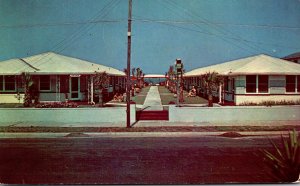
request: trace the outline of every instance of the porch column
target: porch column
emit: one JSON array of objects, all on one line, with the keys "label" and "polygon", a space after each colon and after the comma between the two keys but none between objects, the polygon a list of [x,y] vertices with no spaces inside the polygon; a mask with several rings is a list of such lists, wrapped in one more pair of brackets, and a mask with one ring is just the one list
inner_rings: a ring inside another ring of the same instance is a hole
[{"label": "porch column", "polygon": [[56,75],[56,101],[61,101],[60,94],[60,76],[58,75]]},{"label": "porch column", "polygon": [[91,76],[91,104],[94,104],[93,98],[94,94],[93,79],[93,76]]},{"label": "porch column", "polygon": [[220,84],[219,87],[219,103],[222,103],[222,84]]}]

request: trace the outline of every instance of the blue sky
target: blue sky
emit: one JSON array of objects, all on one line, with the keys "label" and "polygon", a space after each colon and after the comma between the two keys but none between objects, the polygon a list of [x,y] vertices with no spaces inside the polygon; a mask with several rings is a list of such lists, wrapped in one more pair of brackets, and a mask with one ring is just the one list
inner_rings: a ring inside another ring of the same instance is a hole
[{"label": "blue sky", "polygon": [[[132,47],[132,67],[141,67],[146,74],[157,73],[164,74],[177,58],[181,58],[187,71],[196,68],[263,53],[277,57],[282,57],[300,51],[300,0],[133,0]],[[128,0],[0,0],[0,61],[29,56],[50,51],[114,67],[121,70],[126,67],[127,53],[127,30]]]}]

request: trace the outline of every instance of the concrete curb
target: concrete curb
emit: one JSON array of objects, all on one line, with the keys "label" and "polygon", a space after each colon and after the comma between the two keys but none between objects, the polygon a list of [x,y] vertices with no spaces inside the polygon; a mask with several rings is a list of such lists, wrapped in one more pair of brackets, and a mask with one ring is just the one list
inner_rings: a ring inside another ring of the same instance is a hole
[{"label": "concrete curb", "polygon": [[[222,132],[107,132],[91,133],[87,132],[81,133],[88,135],[88,137],[84,136],[85,137],[78,136],[70,137],[66,137],[69,133],[14,133],[0,133],[0,139],[17,138],[64,138],[62,137],[71,138],[87,138],[108,137],[118,137],[116,138],[125,137],[123,138],[130,137],[190,137],[211,136],[218,136],[222,134],[226,133],[226,131]],[[259,131],[255,132],[236,132],[242,135],[249,136],[278,136],[282,134],[285,135],[289,133],[288,131]]]}]

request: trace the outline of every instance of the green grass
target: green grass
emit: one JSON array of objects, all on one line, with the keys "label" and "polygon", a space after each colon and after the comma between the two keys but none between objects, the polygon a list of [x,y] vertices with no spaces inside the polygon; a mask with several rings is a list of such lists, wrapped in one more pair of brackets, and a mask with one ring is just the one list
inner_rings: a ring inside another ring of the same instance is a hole
[{"label": "green grass", "polygon": [[132,97],[131,96],[131,100],[135,102],[136,104],[140,104],[143,105],[148,92],[150,88],[150,86],[146,86],[148,87],[144,87],[140,93],[134,95],[136,96]]},{"label": "green grass", "polygon": [[[169,91],[168,89],[163,86],[159,86],[158,88],[160,95],[162,103],[162,105],[167,105],[172,101],[176,103],[176,98],[174,98],[174,94]],[[189,92],[184,91],[184,100],[183,104],[207,104],[207,100],[203,98],[198,96],[192,97],[187,97],[188,93]]]}]

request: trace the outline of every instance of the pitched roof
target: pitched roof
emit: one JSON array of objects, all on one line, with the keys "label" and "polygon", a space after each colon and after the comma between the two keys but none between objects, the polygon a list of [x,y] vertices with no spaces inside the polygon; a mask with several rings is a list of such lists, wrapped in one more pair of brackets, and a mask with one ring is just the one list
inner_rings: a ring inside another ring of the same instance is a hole
[{"label": "pitched roof", "polygon": [[227,62],[215,65],[213,65],[201,68],[195,69],[186,73],[185,72],[185,76],[195,76],[202,75],[208,72],[212,72],[214,71],[222,75],[249,75],[253,74],[253,75],[257,74],[280,75],[300,75],[300,65],[292,62],[277,58],[262,54],[260,55],[254,56],[240,59]]},{"label": "pitched roof", "polygon": [[105,72],[112,75],[124,76],[126,74],[121,71],[114,68],[94,63],[79,59],[61,55],[52,52],[44,53],[24,58],[18,59],[13,59],[2,62],[0,62],[0,74],[20,74],[23,72],[28,72],[34,74],[40,74],[38,75],[45,74],[92,74],[96,72]]},{"label": "pitched roof", "polygon": [[287,56],[283,57],[283,59],[289,59],[296,58],[300,58],[300,52],[296,52],[296,53],[291,54]]}]

